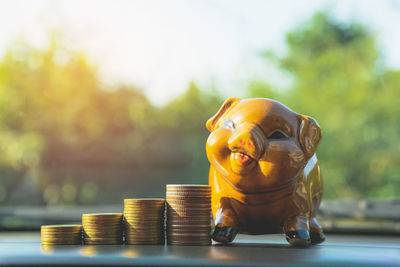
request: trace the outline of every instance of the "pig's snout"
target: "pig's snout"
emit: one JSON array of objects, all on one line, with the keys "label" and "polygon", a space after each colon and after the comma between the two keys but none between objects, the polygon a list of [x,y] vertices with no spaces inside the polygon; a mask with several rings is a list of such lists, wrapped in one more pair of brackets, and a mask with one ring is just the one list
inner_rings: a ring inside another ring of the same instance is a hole
[{"label": "pig's snout", "polygon": [[250,123],[245,123],[236,129],[232,136],[228,139],[228,146],[231,151],[235,153],[240,153],[245,155],[237,155],[237,159],[240,161],[246,161],[246,156],[248,156],[255,160],[259,160],[264,153],[265,141],[265,137],[261,129],[256,124]]}]

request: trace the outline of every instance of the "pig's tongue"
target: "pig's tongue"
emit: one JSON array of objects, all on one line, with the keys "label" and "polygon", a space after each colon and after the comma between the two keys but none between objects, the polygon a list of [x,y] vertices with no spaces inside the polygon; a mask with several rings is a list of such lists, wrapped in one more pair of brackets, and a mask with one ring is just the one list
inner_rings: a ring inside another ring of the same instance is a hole
[{"label": "pig's tongue", "polygon": [[251,162],[251,158],[248,156],[244,154],[240,153],[235,153],[234,157],[235,159],[236,160],[241,164],[245,165],[250,163]]}]

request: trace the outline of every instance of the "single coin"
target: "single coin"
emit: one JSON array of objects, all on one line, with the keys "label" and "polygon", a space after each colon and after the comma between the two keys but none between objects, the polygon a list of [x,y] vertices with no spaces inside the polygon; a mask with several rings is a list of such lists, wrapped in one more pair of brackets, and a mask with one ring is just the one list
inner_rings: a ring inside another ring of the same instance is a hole
[{"label": "single coin", "polygon": [[187,199],[185,198],[191,199],[189,198],[200,199],[202,198],[207,199],[211,199],[211,194],[196,194],[188,192],[184,193],[167,193],[166,197],[166,201],[167,203],[169,199],[177,198],[180,199],[180,198]]},{"label": "single coin", "polygon": [[84,220],[82,221],[83,225],[83,227],[86,225],[98,225],[103,226],[108,225],[112,226],[113,225],[118,225],[122,223],[122,217],[121,219],[113,221],[98,221]]},{"label": "single coin", "polygon": [[183,237],[171,236],[167,236],[167,241],[170,242],[181,242],[192,243],[205,242],[209,242],[211,241],[211,237],[201,236],[203,237],[197,236],[198,237],[192,236]]},{"label": "single coin", "polygon": [[69,237],[61,238],[45,237],[41,237],[41,240],[50,241],[50,240],[59,241],[66,241],[79,240],[82,238],[80,237]]},{"label": "single coin", "polygon": [[82,221],[107,221],[105,222],[113,221],[117,221],[121,219],[122,219],[123,213],[95,213],[91,214],[82,214]]},{"label": "single coin", "polygon": [[112,241],[114,240],[109,240],[105,241],[105,240],[94,241],[88,240],[84,240],[83,243],[85,245],[121,245],[123,244],[123,240],[118,240]]},{"label": "single coin", "polygon": [[166,201],[167,203],[169,199],[175,199],[173,198],[182,199],[210,199],[212,198],[211,194],[195,194],[188,192],[186,193],[177,194],[175,193],[168,193],[166,196]]},{"label": "single coin", "polygon": [[117,227],[121,225],[122,225],[123,221],[122,220],[118,222],[85,222],[84,220],[83,224],[83,228],[88,227]]},{"label": "single coin", "polygon": [[166,200],[162,198],[135,198],[133,199],[124,199],[124,203],[130,203],[143,202],[147,203],[150,202],[154,202],[158,203],[159,202],[163,203]]},{"label": "single coin", "polygon": [[167,184],[166,186],[167,190],[173,188],[196,189],[202,190],[200,189],[206,189],[211,190],[211,186],[207,185],[191,184]]},{"label": "single coin", "polygon": [[155,241],[128,241],[130,240],[126,241],[126,244],[129,245],[163,245],[165,244],[165,240]]},{"label": "single coin", "polygon": [[189,233],[206,233],[210,234],[211,232],[211,227],[207,228],[183,228],[185,227],[179,228],[173,228],[169,227],[167,231],[169,233],[180,233],[184,234]]},{"label": "single coin", "polygon": [[169,230],[168,232],[167,230],[167,236],[172,237],[186,237],[210,237],[211,235],[209,231],[205,232],[178,232]]},{"label": "single coin", "polygon": [[156,213],[152,214],[148,213],[147,214],[143,213],[142,214],[138,213],[130,213],[128,212],[124,214],[124,218],[128,218],[126,217],[133,218],[163,218],[164,216],[164,212],[162,213]]},{"label": "single coin", "polygon": [[158,242],[162,240],[165,240],[164,236],[152,237],[142,237],[130,236],[126,236],[125,239],[125,241],[131,241],[129,242],[140,241],[145,241]]},{"label": "single coin", "polygon": [[79,231],[71,232],[67,232],[51,231],[41,231],[41,235],[63,235],[61,236],[68,235],[80,235],[82,231],[81,230]]},{"label": "single coin", "polygon": [[81,245],[82,243],[82,241],[80,240],[78,241],[70,241],[72,242],[68,241],[56,242],[42,241],[41,244],[44,245]]},{"label": "single coin", "polygon": [[119,238],[123,236],[123,233],[122,232],[118,234],[109,234],[93,233],[85,233],[83,236],[83,238]]},{"label": "single coin", "polygon": [[211,208],[211,201],[207,201],[187,200],[182,201],[180,200],[169,200],[167,204],[167,209],[173,207],[180,208],[184,207],[201,208]]},{"label": "single coin", "polygon": [[145,221],[127,220],[129,221],[125,221],[125,226],[133,226],[150,225],[148,226],[155,225],[159,225],[163,224],[164,220]]},{"label": "single coin", "polygon": [[211,215],[211,210],[207,209],[202,210],[198,209],[172,209],[172,208],[167,211],[167,216],[174,215],[176,215],[183,216],[179,214],[189,214],[185,216],[196,216],[194,215],[201,216],[206,216]]},{"label": "single coin", "polygon": [[167,215],[167,223],[170,221],[190,221],[194,222],[199,221],[211,221],[211,215],[208,214],[198,215],[184,214],[185,213],[181,214],[172,213]]},{"label": "single coin", "polygon": [[162,214],[164,211],[164,207],[161,209],[148,209],[144,210],[132,209],[124,209],[124,214],[128,213],[135,214],[144,214],[149,215],[154,214],[152,215]]},{"label": "single coin", "polygon": [[80,230],[82,226],[83,225],[43,225],[42,224],[41,229],[52,230]]},{"label": "single coin", "polygon": [[46,236],[41,236],[41,239],[44,240],[73,240],[80,239],[83,237],[81,236],[68,236],[62,237]]},{"label": "single coin", "polygon": [[164,208],[165,204],[164,202],[162,205],[126,205],[124,206],[124,210],[136,210],[140,211],[151,210],[162,210]]},{"label": "single coin", "polygon": [[187,223],[178,222],[174,222],[174,226],[171,227],[169,224],[167,225],[166,230],[169,231],[175,229],[192,229],[190,228],[199,229],[207,229],[211,227],[211,223],[202,223],[204,224],[198,223],[192,227],[193,224]]},{"label": "single coin", "polygon": [[87,231],[104,232],[104,231],[111,232],[115,232],[120,231],[123,227],[123,225],[119,225],[118,227],[116,226],[110,227],[112,226],[106,227],[99,227],[87,226],[83,227],[83,231]]},{"label": "single coin", "polygon": [[165,243],[165,239],[151,240],[127,240],[129,239],[125,240],[125,244],[131,244],[129,245],[138,244],[136,245],[143,244],[163,244]]},{"label": "single coin", "polygon": [[126,235],[139,236],[157,236],[163,233],[165,231],[156,230],[152,231],[146,230],[148,231],[129,231],[129,230],[125,232],[125,237]]},{"label": "single coin", "polygon": [[167,242],[167,245],[185,246],[210,246],[212,244],[211,241],[199,242],[183,242],[175,241],[174,241]]},{"label": "single coin", "polygon": [[105,241],[107,242],[103,241],[86,241],[88,242],[83,242],[84,245],[122,245],[123,243],[123,241]]}]

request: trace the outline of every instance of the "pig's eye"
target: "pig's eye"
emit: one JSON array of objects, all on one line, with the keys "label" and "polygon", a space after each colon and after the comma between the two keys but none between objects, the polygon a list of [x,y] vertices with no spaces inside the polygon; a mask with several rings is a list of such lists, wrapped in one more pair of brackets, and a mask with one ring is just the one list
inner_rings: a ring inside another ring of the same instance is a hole
[{"label": "pig's eye", "polygon": [[231,120],[224,120],[223,125],[227,128],[234,130],[235,128],[234,122]]},{"label": "pig's eye", "polygon": [[280,131],[274,131],[272,134],[267,137],[267,139],[273,140],[284,139],[288,137]]}]

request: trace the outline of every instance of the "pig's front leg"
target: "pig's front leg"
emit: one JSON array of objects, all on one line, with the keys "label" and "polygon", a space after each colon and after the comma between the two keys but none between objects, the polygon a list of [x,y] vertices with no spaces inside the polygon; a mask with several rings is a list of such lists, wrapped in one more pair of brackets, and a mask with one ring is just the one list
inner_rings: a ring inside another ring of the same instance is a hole
[{"label": "pig's front leg", "polygon": [[291,218],[290,218],[285,222],[284,227],[284,231],[286,235],[286,239],[292,246],[305,247],[310,245],[311,241],[309,231],[309,221],[307,217],[303,216],[296,216]]},{"label": "pig's front leg", "polygon": [[227,243],[232,242],[236,236],[238,232],[237,218],[233,210],[230,205],[230,201],[226,199],[225,201],[221,201],[221,205],[220,209],[216,212],[215,221],[215,227],[212,236],[213,240],[218,242]]}]

